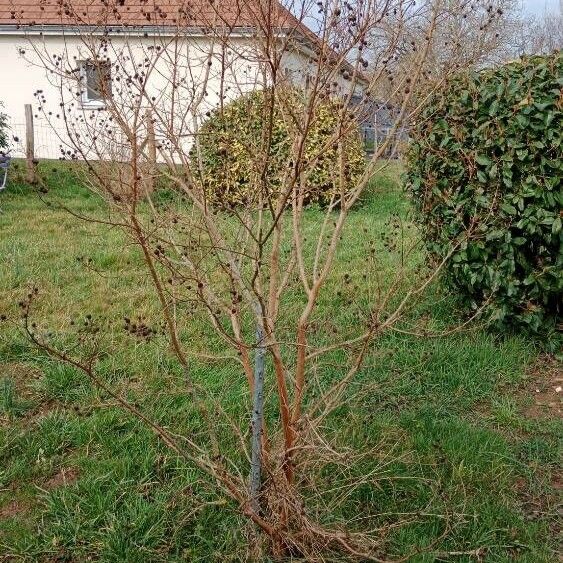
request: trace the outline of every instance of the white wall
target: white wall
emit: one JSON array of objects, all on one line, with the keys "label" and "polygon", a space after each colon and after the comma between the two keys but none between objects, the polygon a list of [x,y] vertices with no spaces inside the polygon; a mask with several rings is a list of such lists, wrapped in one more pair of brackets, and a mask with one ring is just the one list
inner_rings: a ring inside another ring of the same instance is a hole
[{"label": "white wall", "polygon": [[[34,67],[29,63],[23,60],[19,53],[19,48],[26,44],[26,40],[20,37],[0,35],[0,71],[2,78],[2,84],[0,88],[0,102],[4,105],[0,110],[7,114],[12,128],[12,134],[20,138],[20,143],[11,141],[13,150],[18,151],[21,147],[25,134],[25,123],[24,104],[34,104],[35,99],[32,93],[46,83],[43,70]],[[51,156],[52,137],[47,130],[42,130],[38,128],[36,138],[39,153]]]},{"label": "white wall", "polygon": [[[70,78],[59,69],[76,67],[75,60],[90,59],[93,50],[100,56],[107,56],[132,76],[147,58],[157,61],[144,91],[160,117],[157,121],[157,138],[160,123],[173,123],[175,135],[182,139],[183,147],[190,146],[195,131],[209,111],[221,104],[221,97],[226,102],[255,88],[264,88],[265,82],[256,50],[247,37],[230,35],[228,47],[205,37],[172,38],[163,36],[145,37],[141,34],[126,36],[113,36],[105,51],[99,37],[87,34],[63,36],[59,34],[27,35],[20,34],[0,34],[0,72],[3,79],[0,89],[0,99],[11,124],[13,137],[12,154],[22,156],[24,151],[25,127],[24,104],[31,103],[34,109],[36,157],[41,158],[61,158],[61,150],[73,152],[68,141],[67,128],[80,135],[81,145],[95,147],[88,156],[107,149],[111,158],[119,159],[119,139],[108,134],[107,114],[82,104],[79,93],[80,86],[75,78]],[[283,66],[295,84],[304,85],[306,75],[315,76],[315,61],[298,52],[287,52],[283,58]],[[140,127],[134,119],[134,108],[138,105],[120,84],[113,80],[113,96],[131,107],[130,125]],[[346,92],[351,86],[338,72],[333,75],[341,92]],[[96,125],[84,129],[83,120]],[[170,85],[173,75],[177,84],[176,89]],[[209,53],[214,54],[209,67]]]},{"label": "white wall", "polygon": [[[65,121],[62,117],[61,102],[68,111],[72,105],[72,111],[66,113],[69,122],[73,121],[72,127],[77,129],[77,120],[93,118],[100,121],[100,112],[81,103],[78,93],[79,85],[75,79],[66,77],[57,70],[63,66],[73,67],[75,60],[91,58],[91,51],[99,42],[99,38],[55,35],[0,35],[0,71],[3,78],[0,94],[0,100],[4,105],[3,111],[8,115],[13,135],[21,140],[13,142],[13,152],[17,155],[22,153],[25,129],[24,104],[33,104],[35,119],[36,155],[40,158],[59,158],[67,138]],[[174,109],[179,120],[181,115],[185,122],[177,127],[181,135],[193,133],[193,115],[186,117],[188,106],[193,106],[193,100],[201,95],[203,87],[207,92],[196,111],[203,116],[209,109],[218,106],[221,88],[226,101],[258,86],[260,82],[258,65],[252,57],[242,58],[239,54],[248,49],[244,39],[232,39],[236,49],[223,54],[228,67],[223,74],[220,70],[221,63],[216,59],[211,68],[207,70],[207,56],[213,50],[210,41],[204,38],[194,38],[179,44],[170,44],[170,38],[148,38],[136,37],[112,37],[108,57],[134,75],[134,67],[143,61],[148,54],[158,59],[145,91],[155,98],[163,113],[172,109],[170,78],[175,69],[185,100],[176,99]],[[154,55],[156,45],[169,51],[171,55]],[[114,83],[114,96],[119,96],[119,85]],[[61,57],[61,65],[56,66],[57,57]],[[38,111],[41,98],[43,111]],[[33,94],[41,90],[40,98]],[[216,45],[214,51],[220,50]]]}]

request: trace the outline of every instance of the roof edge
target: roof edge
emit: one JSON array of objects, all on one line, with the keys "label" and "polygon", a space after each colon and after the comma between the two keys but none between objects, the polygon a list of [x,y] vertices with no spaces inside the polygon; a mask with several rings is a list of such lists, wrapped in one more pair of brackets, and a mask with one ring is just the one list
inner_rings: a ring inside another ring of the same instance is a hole
[{"label": "roof edge", "polygon": [[[90,33],[120,36],[149,34],[154,36],[158,35],[167,36],[176,35],[180,33],[192,36],[209,36],[214,33],[223,31],[230,36],[252,36],[256,29],[250,26],[230,27],[216,27],[212,29],[201,26],[188,26],[136,25],[125,26],[121,25],[106,25],[102,26],[90,25],[46,24],[0,24],[0,34],[13,35],[79,35],[85,33]],[[284,34],[286,30],[280,29],[280,35]]]}]

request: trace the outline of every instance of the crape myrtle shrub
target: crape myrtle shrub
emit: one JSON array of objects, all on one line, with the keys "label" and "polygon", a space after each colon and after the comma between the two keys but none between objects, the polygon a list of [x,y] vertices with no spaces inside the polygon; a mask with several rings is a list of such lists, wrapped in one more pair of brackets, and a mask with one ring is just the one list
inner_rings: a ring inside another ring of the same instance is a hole
[{"label": "crape myrtle shrub", "polygon": [[[276,91],[273,106],[273,120],[268,113],[272,104],[268,101],[273,91],[259,90],[242,96],[211,114],[199,130],[199,153],[192,151],[192,159],[198,158],[201,172],[199,180],[208,200],[218,206],[227,207],[258,204],[259,191],[265,185],[274,199],[291,167],[292,148],[297,137],[300,123],[304,118],[304,93],[289,88],[281,93]],[[336,99],[328,99],[322,103],[316,104],[304,147],[304,161],[311,159],[311,164],[305,167],[308,175],[303,184],[305,203],[327,204],[333,195],[340,193],[340,162],[344,162],[344,191],[354,186],[364,171],[365,163],[365,153],[358,128],[351,117],[350,126],[343,135],[339,135],[337,128],[342,121],[339,117],[341,107]],[[271,139],[265,184],[260,180],[263,169],[265,140],[270,133]],[[272,122],[271,134],[267,129]]]},{"label": "crape myrtle shrub", "polygon": [[560,321],[562,286],[562,190],[563,162],[562,158],[563,56],[560,52],[552,55],[531,57],[496,68],[456,77],[447,92],[434,96],[411,131],[413,140],[407,156],[406,186],[413,198],[417,219],[421,225],[429,251],[437,259],[446,256],[455,242],[459,242],[447,269],[447,278],[470,308],[482,307],[498,325],[529,328],[532,332],[557,334],[552,331]]}]

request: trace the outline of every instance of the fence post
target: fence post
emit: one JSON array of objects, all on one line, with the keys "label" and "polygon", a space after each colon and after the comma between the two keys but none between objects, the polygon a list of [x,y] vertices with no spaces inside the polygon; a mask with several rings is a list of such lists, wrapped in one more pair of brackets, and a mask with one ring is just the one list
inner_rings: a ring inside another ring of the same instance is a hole
[{"label": "fence post", "polygon": [[154,182],[156,171],[156,165],[157,159],[156,146],[155,131],[152,117],[152,113],[150,109],[146,109],[145,117],[147,125],[147,151],[148,155],[147,178],[147,193],[151,194],[154,190]]},{"label": "fence post", "polygon": [[34,152],[34,133],[33,112],[31,104],[25,104],[26,139],[26,181],[34,185],[37,182],[36,163]]}]

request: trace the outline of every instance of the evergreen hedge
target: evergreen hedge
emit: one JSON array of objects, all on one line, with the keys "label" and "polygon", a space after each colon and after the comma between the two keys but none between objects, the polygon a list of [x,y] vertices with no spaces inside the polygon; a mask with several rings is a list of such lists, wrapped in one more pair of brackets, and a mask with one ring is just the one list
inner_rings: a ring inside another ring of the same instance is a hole
[{"label": "evergreen hedge", "polygon": [[[8,146],[8,127],[7,118],[6,114],[0,111],[0,150],[6,149]],[[0,101],[0,109],[4,106]]]},{"label": "evergreen hedge", "polygon": [[497,324],[524,327],[536,333],[552,332],[560,321],[563,278],[562,226],[563,204],[563,54],[559,52],[549,56],[534,56],[499,67],[456,77],[445,94],[435,95],[411,130],[413,140],[408,153],[406,180],[429,251],[437,259],[444,258],[454,245],[458,244],[447,269],[447,280],[456,290],[470,309],[482,306]]}]

